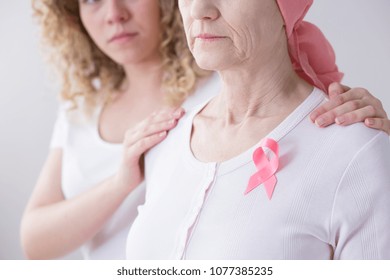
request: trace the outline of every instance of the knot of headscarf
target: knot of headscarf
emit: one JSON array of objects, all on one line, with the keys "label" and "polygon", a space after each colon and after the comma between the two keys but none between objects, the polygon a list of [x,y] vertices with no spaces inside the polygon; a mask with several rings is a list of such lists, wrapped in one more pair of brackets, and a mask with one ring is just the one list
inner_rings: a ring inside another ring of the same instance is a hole
[{"label": "knot of headscarf", "polygon": [[286,32],[288,40],[289,53],[294,69],[300,77],[309,83],[328,93],[328,86],[333,82],[340,82],[344,74],[339,72],[335,60],[335,54],[333,48],[324,35],[317,26],[302,20],[313,3],[313,0],[276,0],[284,20]]}]

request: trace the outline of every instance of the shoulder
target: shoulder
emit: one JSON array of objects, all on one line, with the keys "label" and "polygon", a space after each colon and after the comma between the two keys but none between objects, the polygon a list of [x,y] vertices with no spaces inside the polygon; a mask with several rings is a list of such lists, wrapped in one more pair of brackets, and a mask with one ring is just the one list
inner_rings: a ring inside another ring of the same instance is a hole
[{"label": "shoulder", "polygon": [[[178,145],[185,145],[189,143],[192,130],[192,125],[194,118],[199,111],[215,96],[211,94],[207,94],[203,96],[202,95],[202,99],[197,100],[198,102],[192,106],[186,109],[184,116],[180,119],[176,127],[169,132],[167,138],[148,152],[148,158],[153,158],[157,157],[163,152],[167,152],[173,155],[178,149]],[[209,89],[213,88],[214,90],[216,85],[214,82],[216,81],[210,81],[211,83],[206,85]]]},{"label": "shoulder", "polygon": [[[344,129],[337,134],[335,144],[344,147],[342,153],[350,154],[351,158],[349,164],[348,169],[359,170],[359,174],[366,174],[372,178],[372,175],[381,170],[383,178],[384,177],[390,178],[387,171],[385,171],[390,165],[390,140],[388,135],[382,131],[371,129],[367,127],[362,123],[358,123],[347,127],[343,127]],[[374,173],[373,169],[377,169]]]},{"label": "shoulder", "polygon": [[[376,150],[389,149],[389,138],[387,134],[382,131],[377,130],[366,127],[363,123],[358,123],[343,127],[334,125],[330,129],[334,134],[333,140],[334,138],[335,143],[333,144],[343,146],[345,151],[350,151],[358,153],[362,150],[367,149]],[[372,143],[379,143],[375,146],[372,146]]]},{"label": "shoulder", "polygon": [[80,126],[87,126],[94,125],[97,121],[102,108],[101,103],[92,108],[86,109],[84,102],[78,102],[77,106],[68,101],[64,102],[61,102],[59,106],[58,115],[58,119],[65,123],[70,127],[75,126],[75,127]]},{"label": "shoulder", "polygon": [[169,132],[167,137],[160,143],[147,152],[145,159],[146,173],[146,177],[153,172],[155,166],[165,166],[169,162],[173,162],[182,156],[185,149],[189,149],[190,145],[190,141],[192,129],[192,124],[194,117],[199,110],[204,107],[210,98],[205,101],[187,110],[185,114],[179,121],[176,127]]},{"label": "shoulder", "polygon": [[[308,117],[304,117],[296,127],[286,137],[282,139],[282,143],[287,147],[294,147],[291,152],[292,155],[302,157],[311,162],[314,167],[322,169],[321,173],[325,183],[327,176],[331,176],[334,180],[341,179],[344,172],[356,161],[362,161],[362,157],[369,157],[375,162],[375,166],[382,168],[387,160],[386,158],[390,158],[390,145],[388,135],[381,131],[366,127],[363,123],[359,123],[347,126],[341,126],[334,124],[325,128],[319,128],[311,122]],[[359,163],[359,169],[361,169],[361,163]]]},{"label": "shoulder", "polygon": [[[316,144],[312,146],[311,154],[314,156],[318,153],[323,156],[317,161],[322,162],[325,169],[320,173],[326,176],[331,176],[334,180],[339,181],[339,186],[344,185],[348,185],[352,182],[360,184],[363,177],[378,180],[382,183],[386,181],[390,183],[387,169],[390,164],[390,143],[388,135],[383,132],[366,127],[363,123],[359,123],[344,127],[336,125],[323,129],[314,128],[319,133],[316,137]],[[352,177],[347,174],[353,174]],[[346,181],[345,178],[351,178]]]},{"label": "shoulder", "polygon": [[92,110],[90,114],[87,114],[84,112],[82,107],[73,108],[73,106],[69,101],[60,103],[55,123],[54,128],[52,139],[52,147],[60,145],[64,147],[69,140],[73,139],[78,141],[81,138],[90,137],[91,133],[95,132],[97,128],[97,123],[99,114],[101,110],[101,107],[97,107]]},{"label": "shoulder", "polygon": [[[309,141],[313,140],[319,144],[325,145],[330,149],[329,153],[333,150],[340,152],[345,159],[348,154],[354,154],[360,151],[360,150],[368,147],[371,141],[380,141],[383,148],[389,148],[389,138],[387,134],[379,130],[369,128],[361,122],[346,126],[342,126],[334,124],[325,128],[319,128],[312,123],[308,117],[302,120],[299,131],[300,135],[307,139]],[[327,100],[325,98],[313,108],[309,109],[312,111],[317,107],[321,106]],[[325,93],[321,94],[325,97]],[[320,94],[321,91],[317,90]]]}]

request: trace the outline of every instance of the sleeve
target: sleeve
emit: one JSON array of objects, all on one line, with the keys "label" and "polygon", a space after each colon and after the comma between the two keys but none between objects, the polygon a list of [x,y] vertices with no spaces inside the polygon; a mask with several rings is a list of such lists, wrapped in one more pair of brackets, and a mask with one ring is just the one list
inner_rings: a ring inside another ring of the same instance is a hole
[{"label": "sleeve", "polygon": [[379,133],[360,149],[348,166],[341,180],[336,193],[333,207],[331,223],[331,242],[334,247],[334,259],[390,259],[390,156],[390,147],[389,138],[383,133]]},{"label": "sleeve", "polygon": [[66,115],[66,110],[63,106],[59,108],[56,121],[55,122],[53,131],[50,143],[50,149],[59,148],[63,148],[65,145],[67,137],[68,131],[68,123]]}]

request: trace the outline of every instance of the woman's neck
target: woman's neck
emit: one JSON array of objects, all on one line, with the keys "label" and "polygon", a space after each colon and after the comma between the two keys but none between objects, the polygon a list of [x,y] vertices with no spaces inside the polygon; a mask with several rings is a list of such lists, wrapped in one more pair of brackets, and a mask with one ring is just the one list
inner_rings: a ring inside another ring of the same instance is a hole
[{"label": "woman's neck", "polygon": [[161,62],[160,58],[155,60],[149,61],[141,63],[125,65],[123,66],[125,73],[126,77],[121,87],[121,92],[130,97],[141,98],[141,99],[148,98],[156,98],[158,99],[163,98],[161,89],[163,73],[163,70],[161,66]]},{"label": "woman's neck", "polygon": [[309,95],[312,90],[311,86],[297,76],[292,67],[290,59],[286,50],[281,47],[268,56],[255,60],[246,62],[238,67],[239,70],[232,69],[219,72],[223,82],[222,93],[214,101],[214,110],[219,118],[224,118],[227,124],[236,124],[244,121],[249,117],[255,116],[262,118],[273,117],[282,112],[290,112],[296,107]]}]

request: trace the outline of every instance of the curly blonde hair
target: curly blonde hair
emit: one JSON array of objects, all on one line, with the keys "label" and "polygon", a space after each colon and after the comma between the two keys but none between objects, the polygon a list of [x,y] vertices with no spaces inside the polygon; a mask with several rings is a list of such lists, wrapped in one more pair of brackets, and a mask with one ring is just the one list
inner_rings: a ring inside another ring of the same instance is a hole
[{"label": "curly blonde hair", "polygon": [[[105,102],[111,99],[113,93],[118,91],[125,78],[125,73],[122,67],[111,59],[98,48],[88,34],[81,21],[79,13],[79,0],[31,0],[34,14],[42,28],[42,43],[46,48],[49,61],[53,63],[61,79],[61,90],[60,95],[62,100],[72,102],[74,108],[78,108],[79,101],[82,100],[86,111],[93,109],[101,101]],[[172,105],[180,104],[193,92],[199,78],[208,75],[208,72],[201,70],[196,64],[187,46],[181,18],[176,0],[160,0],[162,38],[160,48],[160,52],[162,60],[163,77],[162,88],[166,94],[168,103]]]}]

